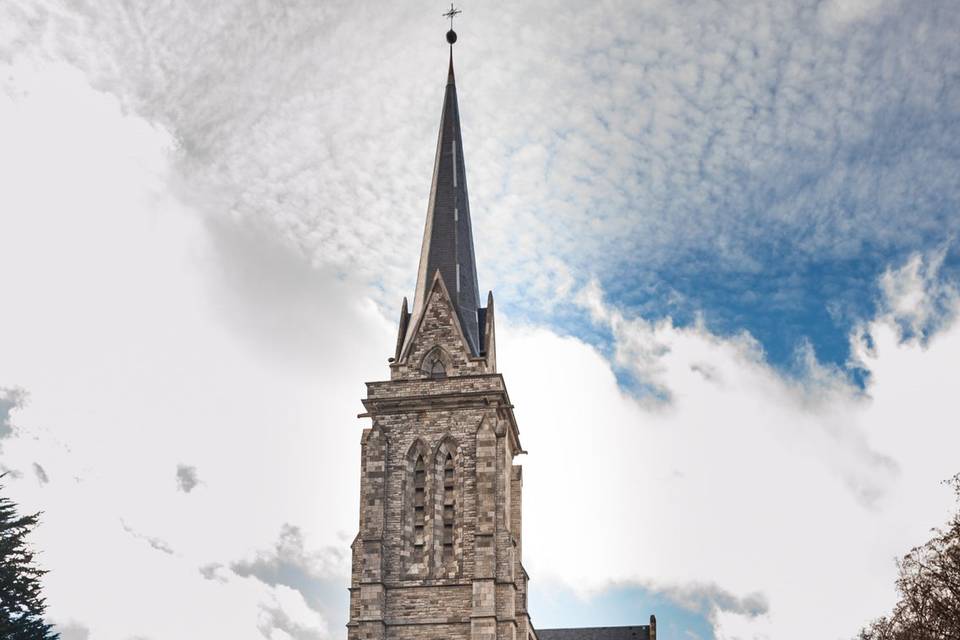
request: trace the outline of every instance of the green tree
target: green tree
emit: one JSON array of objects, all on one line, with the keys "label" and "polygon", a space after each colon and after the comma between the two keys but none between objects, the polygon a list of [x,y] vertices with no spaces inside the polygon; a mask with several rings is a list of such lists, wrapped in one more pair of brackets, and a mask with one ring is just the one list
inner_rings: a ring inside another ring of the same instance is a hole
[{"label": "green tree", "polygon": [[[898,562],[899,576],[896,584],[900,597],[889,617],[880,617],[859,633],[858,640],[960,640],[960,510],[958,510],[943,528],[934,529],[931,540],[913,549]],[[952,485],[960,504],[960,473],[947,482]]]},{"label": "green tree", "polygon": [[16,505],[7,497],[0,495],[0,637],[4,640],[45,640],[59,638],[52,630],[52,626],[44,622],[45,600],[41,593],[40,579],[47,572],[35,566],[35,554],[25,537],[35,528],[39,520],[40,513],[24,516],[18,515]]}]

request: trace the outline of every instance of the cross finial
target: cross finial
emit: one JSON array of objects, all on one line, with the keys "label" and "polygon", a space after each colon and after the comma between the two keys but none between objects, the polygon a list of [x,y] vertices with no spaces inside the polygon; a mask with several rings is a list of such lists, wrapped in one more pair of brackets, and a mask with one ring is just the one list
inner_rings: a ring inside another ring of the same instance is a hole
[{"label": "cross finial", "polygon": [[455,8],[453,3],[451,3],[450,10],[442,15],[445,17],[449,18],[450,22],[450,29],[453,30],[453,21],[454,17],[463,12],[460,10]]}]

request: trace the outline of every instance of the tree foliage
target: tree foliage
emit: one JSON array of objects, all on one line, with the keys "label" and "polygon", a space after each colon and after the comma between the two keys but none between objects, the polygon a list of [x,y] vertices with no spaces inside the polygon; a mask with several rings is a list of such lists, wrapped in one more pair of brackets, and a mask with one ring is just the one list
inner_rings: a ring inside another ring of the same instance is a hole
[{"label": "tree foliage", "polygon": [[41,593],[40,579],[46,572],[35,565],[35,553],[25,538],[39,522],[39,513],[25,516],[18,515],[16,505],[9,499],[0,494],[0,637],[4,640],[51,640],[59,637],[52,630],[52,626],[44,622],[45,600]]},{"label": "tree foliage", "polygon": [[[923,545],[914,548],[898,562],[899,576],[896,584],[900,598],[889,617],[880,617],[859,633],[858,640],[960,640],[960,510],[958,510],[944,528],[933,529],[933,537]],[[960,504],[960,473],[947,482],[952,485]]]}]

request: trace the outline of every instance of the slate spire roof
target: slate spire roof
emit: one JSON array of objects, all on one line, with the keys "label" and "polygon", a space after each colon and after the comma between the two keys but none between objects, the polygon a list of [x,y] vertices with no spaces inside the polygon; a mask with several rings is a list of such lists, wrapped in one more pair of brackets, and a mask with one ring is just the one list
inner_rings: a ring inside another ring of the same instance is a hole
[{"label": "slate spire roof", "polygon": [[461,325],[474,355],[481,355],[481,338],[478,317],[480,303],[462,139],[451,47],[450,59],[425,227],[412,313],[404,345],[409,341],[417,319],[423,312],[435,273],[439,272],[452,299]]}]

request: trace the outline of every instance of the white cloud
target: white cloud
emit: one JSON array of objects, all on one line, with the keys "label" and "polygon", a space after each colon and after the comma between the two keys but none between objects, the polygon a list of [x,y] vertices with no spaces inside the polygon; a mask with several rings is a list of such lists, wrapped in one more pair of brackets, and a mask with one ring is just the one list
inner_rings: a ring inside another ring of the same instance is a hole
[{"label": "white cloud", "polygon": [[[698,326],[682,328],[631,317],[605,303],[594,286],[580,297],[615,335],[616,361],[662,393],[638,400],[619,389],[610,362],[576,338],[562,338],[542,328],[504,326],[497,355],[515,400],[525,448],[525,554],[531,575],[590,591],[629,581],[675,596],[691,586],[711,581],[725,597],[714,599],[718,638],[803,638],[815,617],[818,638],[848,638],[870,618],[884,613],[893,601],[894,558],[925,539],[929,528],[945,520],[951,500],[939,481],[956,473],[960,438],[953,427],[951,365],[960,355],[960,322],[946,325],[926,342],[905,339],[893,314],[880,315],[851,337],[860,363],[870,374],[865,392],[853,387],[842,375],[821,366],[807,353],[807,371],[793,379],[770,367],[750,336],[721,338]],[[935,257],[918,257],[884,277],[884,289],[898,292],[911,286],[916,272],[935,269]],[[733,606],[737,599],[758,598],[770,609]]]},{"label": "white cloud", "polygon": [[881,9],[889,9],[891,5],[897,6],[897,1],[885,0],[827,0],[818,9],[822,19],[827,27],[845,26],[849,23],[864,19],[877,14]]},{"label": "white cloud", "polygon": [[[323,637],[337,628],[298,588],[230,569],[269,548],[314,576],[346,580],[345,561],[320,550],[347,547],[356,527],[359,423],[354,420],[364,380],[383,378],[394,329],[369,299],[398,298],[413,279],[440,90],[424,40],[438,36],[419,16],[393,5],[375,21],[316,5],[276,17],[250,5],[176,5],[128,11],[81,4],[7,3],[3,7],[23,29],[1,44],[0,140],[0,271],[4,310],[0,318],[0,388],[30,392],[3,440],[3,466],[14,470],[8,489],[26,508],[46,511],[34,540],[44,550],[51,615],[79,638]],[[950,504],[937,481],[956,472],[951,375],[960,347],[954,290],[938,284],[936,258],[917,258],[883,276],[884,311],[854,334],[854,358],[871,373],[864,393],[806,352],[803,375],[788,379],[767,365],[756,341],[632,316],[606,303],[598,286],[580,298],[615,339],[614,363],[580,340],[539,327],[512,326],[502,304],[499,353],[529,450],[525,497],[526,555],[535,581],[556,580],[594,590],[616,581],[638,581],[682,598],[710,597],[721,636],[797,638],[815,621],[821,636],[845,637],[892,601],[893,557],[922,539]],[[693,6],[551,11],[519,3],[477,18],[474,49],[462,47],[464,114],[482,262],[508,290],[532,282],[538,296],[562,298],[574,289],[573,276],[625,252],[655,262],[679,247],[716,247],[720,260],[755,269],[748,243],[760,235],[747,208],[715,218],[702,203],[737,201],[744,173],[773,190],[767,224],[811,253],[847,256],[863,241],[931,230],[873,209],[842,210],[843,194],[903,202],[913,197],[912,168],[937,166],[937,160],[903,153],[874,183],[861,167],[829,167],[832,142],[871,141],[875,66],[864,50],[804,32],[787,3],[769,2],[737,10]],[[907,89],[933,82],[942,72],[891,46],[889,64],[913,70]],[[660,399],[639,401],[617,386],[614,366],[651,385]],[[204,481],[185,494],[171,476],[186,459]],[[599,52],[620,23],[645,26]],[[297,554],[283,546],[288,526],[298,526]],[[924,93],[901,89],[922,113]],[[504,43],[501,34],[519,25],[522,36]],[[797,184],[818,174],[816,194]],[[755,39],[731,38],[747,24]],[[357,33],[379,43],[357,49]],[[952,179],[929,171],[923,184]]]},{"label": "white cloud", "polygon": [[[350,282],[310,266],[267,232],[259,240],[244,222],[212,221],[169,195],[172,140],[166,132],[122,111],[114,97],[91,90],[79,71],[54,63],[33,68],[5,67],[4,78],[16,91],[0,93],[0,167],[7,185],[0,197],[0,269],[5,307],[0,319],[0,389],[25,389],[32,399],[25,405],[5,391],[4,404],[23,404],[11,416],[10,436],[3,439],[3,466],[17,472],[6,489],[27,511],[43,509],[43,523],[33,537],[50,572],[45,580],[51,619],[99,638],[260,638],[262,633],[327,638],[328,622],[289,587],[229,572],[211,581],[200,570],[215,564],[226,566],[272,544],[287,521],[299,525],[304,548],[346,547],[354,532],[357,504],[356,461],[361,425],[355,418],[364,381],[378,376],[386,359],[376,345],[392,341],[392,328]],[[203,472],[203,482],[188,493],[178,491],[173,474],[185,458]],[[329,579],[347,582],[346,554],[324,568]]]},{"label": "white cloud", "polygon": [[888,268],[879,280],[884,304],[880,307],[887,312],[889,318],[899,323],[909,336],[923,336],[936,330],[944,323],[953,320],[958,292],[955,284],[943,278],[940,273],[946,256],[946,247],[927,255],[915,254],[904,264],[896,269]]}]

